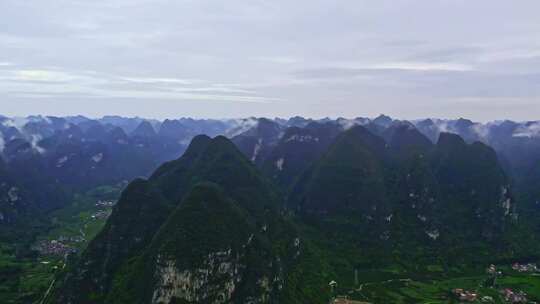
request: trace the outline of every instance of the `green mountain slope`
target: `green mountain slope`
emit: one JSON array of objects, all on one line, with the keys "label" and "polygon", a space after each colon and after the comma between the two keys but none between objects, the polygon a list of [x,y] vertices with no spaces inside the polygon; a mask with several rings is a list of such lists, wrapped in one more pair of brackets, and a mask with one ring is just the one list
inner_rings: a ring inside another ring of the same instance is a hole
[{"label": "green mountain slope", "polygon": [[348,212],[352,210],[363,210],[369,213],[374,204],[383,205],[385,201],[385,195],[383,172],[383,164],[386,160],[387,149],[384,140],[374,135],[363,127],[357,126],[341,134],[329,148],[326,154],[307,171],[301,177],[292,192],[290,198],[292,203],[291,207],[302,210],[302,212],[324,214],[330,212]]},{"label": "green mountain slope", "polygon": [[294,127],[288,128],[282,137],[266,158],[260,169],[265,175],[269,177],[284,191],[289,191],[294,184],[297,178],[316,160],[327,150],[329,146],[341,131],[341,126],[331,123],[319,124],[321,123],[309,123],[305,128]]},{"label": "green mountain slope", "polygon": [[254,216],[228,197],[216,184],[203,183],[196,185],[163,225],[144,254],[116,275],[115,287],[107,302],[114,303],[206,303],[242,302],[255,301],[260,302],[277,297],[279,289],[283,285],[287,254],[293,247],[293,241],[278,235],[282,224],[273,213],[272,218]]},{"label": "green mountain slope", "polygon": [[[260,259],[273,265],[272,272],[280,264],[275,262],[281,249],[279,243],[286,238],[273,239],[268,235],[279,234],[280,229],[284,229],[278,212],[280,201],[265,179],[261,177],[253,166],[236,148],[231,142],[223,137],[209,138],[205,136],[197,136],[184,155],[179,159],[165,164],[154,173],[149,180],[136,180],[127,187],[103,230],[90,244],[78,263],[64,277],[62,286],[52,298],[61,303],[75,302],[79,303],[114,302],[125,295],[120,288],[116,288],[113,294],[124,295],[120,297],[111,296],[111,287],[115,284],[136,284],[142,280],[146,283],[152,273],[157,276],[153,290],[159,290],[159,274],[162,270],[163,260],[157,257],[178,257],[170,261],[176,265],[190,265],[191,260],[184,255],[186,249],[181,247],[175,248],[172,244],[186,244],[193,255],[199,258],[201,253],[215,254],[224,250],[225,244],[239,252],[241,242],[245,245],[249,236],[253,235],[253,249],[245,252],[246,263],[254,263],[249,268],[250,272],[258,266],[265,267],[266,263],[256,263],[250,261]],[[264,276],[265,272],[250,274],[246,273],[244,278],[258,278],[253,283],[270,288],[275,277]],[[144,294],[138,301],[142,301],[150,295],[148,289],[136,289]],[[248,297],[259,293],[244,291],[241,297]],[[132,269],[148,271],[142,275],[132,273]],[[194,226],[203,225],[205,229],[195,232]],[[174,293],[180,298],[187,300],[194,298]],[[220,283],[210,282],[211,288],[217,288]],[[257,234],[262,232],[267,236],[259,240]],[[185,243],[199,238],[199,243]],[[290,238],[295,234],[291,231],[285,237]],[[130,267],[134,263],[145,267]],[[293,241],[285,241],[290,248]],[[172,255],[163,256],[162,251]],[[218,231],[223,234],[211,235]],[[227,298],[232,296],[232,292],[227,294]],[[210,223],[209,218],[217,220]],[[211,182],[213,186],[204,185]],[[133,289],[127,289],[136,294]],[[255,283],[260,279],[262,283]]]},{"label": "green mountain slope", "polygon": [[510,222],[514,207],[507,179],[499,165],[495,152],[491,148],[479,143],[468,145],[458,136],[443,133],[437,145],[432,145],[419,132],[405,128],[392,131],[399,135],[388,136],[386,141],[361,126],[357,126],[343,133],[320,160],[313,165],[300,179],[289,198],[288,206],[306,219],[313,221],[321,228],[347,233],[356,231],[355,242],[368,244],[369,249],[406,246],[422,246],[442,248],[449,246],[464,248],[485,242],[495,242],[502,238],[505,225]]}]

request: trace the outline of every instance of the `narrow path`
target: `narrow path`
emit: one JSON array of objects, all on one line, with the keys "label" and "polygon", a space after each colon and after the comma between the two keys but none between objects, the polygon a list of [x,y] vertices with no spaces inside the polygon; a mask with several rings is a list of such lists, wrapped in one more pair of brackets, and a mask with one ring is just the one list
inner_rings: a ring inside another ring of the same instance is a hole
[{"label": "narrow path", "polygon": [[52,289],[56,281],[56,276],[51,282],[51,283],[48,288],[41,301],[40,300],[40,304],[43,304],[47,298],[50,293],[50,292]]},{"label": "narrow path", "polygon": [[404,278],[406,279],[392,279],[384,281],[376,282],[368,282],[360,284],[358,288],[356,289],[354,289],[354,291],[360,293],[358,294],[366,300],[369,300],[369,297],[368,297],[362,293],[363,287],[375,284],[386,284],[398,281],[401,282],[412,282],[412,279],[408,278]]},{"label": "narrow path", "polygon": [[[58,272],[57,270],[54,275],[54,277],[49,286],[47,290],[39,303],[42,304],[44,304],[45,301],[48,297],[55,283],[57,278],[56,275]],[[64,256],[63,265],[61,269],[64,270],[66,266],[67,262],[67,258],[68,254],[65,254]]]},{"label": "narrow path", "polygon": [[81,227],[79,230],[79,231],[82,237],[85,238],[86,238],[86,234],[85,233],[82,229]]}]

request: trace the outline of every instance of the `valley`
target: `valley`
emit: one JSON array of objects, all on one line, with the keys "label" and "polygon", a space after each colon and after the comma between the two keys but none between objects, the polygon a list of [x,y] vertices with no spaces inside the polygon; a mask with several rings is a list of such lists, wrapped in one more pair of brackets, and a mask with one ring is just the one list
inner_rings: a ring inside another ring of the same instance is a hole
[{"label": "valley", "polygon": [[42,303],[46,297],[50,288],[54,286],[55,276],[64,269],[69,259],[73,259],[85,249],[88,243],[103,227],[123,187],[114,185],[96,188],[75,197],[73,201],[66,207],[55,211],[48,215],[48,223],[43,225],[40,232],[38,232],[32,237],[30,242],[5,242],[1,244],[0,283],[1,287],[0,296],[4,303]]}]

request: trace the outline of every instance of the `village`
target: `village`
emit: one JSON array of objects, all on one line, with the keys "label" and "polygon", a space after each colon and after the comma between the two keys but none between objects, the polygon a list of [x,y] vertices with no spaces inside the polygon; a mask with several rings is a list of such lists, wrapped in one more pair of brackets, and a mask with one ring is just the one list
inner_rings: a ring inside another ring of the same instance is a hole
[{"label": "village", "polygon": [[116,202],[114,201],[108,201],[102,200],[98,200],[98,202],[96,202],[95,206],[100,207],[110,207],[114,206]]},{"label": "village", "polygon": [[42,240],[37,243],[34,248],[36,250],[43,256],[55,256],[62,257],[72,253],[76,253],[76,249],[69,245],[65,242],[62,242],[58,240]]},{"label": "village", "polygon": [[92,220],[93,219],[96,219],[103,220],[107,219],[110,215],[111,214],[111,210],[101,210],[91,215]]},{"label": "village", "polygon": [[368,302],[367,302],[351,300],[346,296],[338,296],[331,301],[330,304],[372,304]]},{"label": "village", "polygon": [[[503,277],[505,274],[494,265],[492,264],[485,270],[489,277],[486,281],[490,288],[494,288],[498,290],[498,293],[505,303],[535,303],[537,302],[531,301],[527,298],[527,294],[523,291],[504,287],[499,287],[497,283],[497,279]],[[492,296],[484,295],[483,296],[478,292],[474,290],[467,290],[463,288],[453,288],[451,293],[455,300],[461,301],[459,303],[472,302],[493,303],[494,299]],[[511,270],[521,273],[527,273],[536,274],[540,272],[535,263],[522,264],[515,262],[510,267]]]},{"label": "village", "polygon": [[79,249],[84,247],[84,245],[88,240],[85,230],[93,222],[100,221],[104,221],[109,217],[116,202],[115,201],[99,200],[93,205],[95,207],[91,214],[84,217],[87,219],[72,230],[78,231],[76,235],[68,235],[74,233],[68,229],[59,236],[48,239],[39,240],[33,247],[41,256],[47,256],[64,257],[70,254],[77,253]]}]

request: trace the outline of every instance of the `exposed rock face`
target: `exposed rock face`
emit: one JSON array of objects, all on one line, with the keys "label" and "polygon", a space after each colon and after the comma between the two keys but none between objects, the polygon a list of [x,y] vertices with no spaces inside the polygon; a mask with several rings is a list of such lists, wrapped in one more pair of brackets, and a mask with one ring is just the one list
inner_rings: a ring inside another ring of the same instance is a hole
[{"label": "exposed rock face", "polygon": [[[283,269],[281,259],[272,252],[271,248],[266,246],[268,234],[272,233],[274,225],[261,222],[259,227],[250,226],[242,212],[238,213],[234,203],[207,191],[213,191],[201,185],[183,202],[183,206],[174,213],[168,225],[163,226],[159,234],[155,237],[153,247],[157,249],[153,258],[145,258],[143,263],[155,263],[152,271],[154,285],[152,291],[151,303],[159,304],[166,303],[232,303],[268,303],[283,285]],[[196,214],[200,211],[206,213],[204,217],[210,221],[204,227],[200,227],[198,222],[189,223],[186,214]],[[189,234],[198,240],[189,242],[183,236]],[[290,239],[290,243],[297,251],[299,246]],[[223,218],[219,219],[214,217],[217,213]],[[190,244],[182,247],[173,244]],[[223,220],[227,221],[220,224],[215,223]],[[198,251],[197,255],[189,254]],[[139,283],[143,277],[138,277]],[[170,238],[175,235],[174,241]]]},{"label": "exposed rock face", "polygon": [[503,186],[501,190],[501,196],[500,200],[501,202],[501,206],[504,210],[504,215],[506,216],[511,214],[513,210],[512,211],[513,207],[512,200],[509,193],[509,186]]},{"label": "exposed rock face", "polygon": [[285,142],[293,141],[304,142],[308,142],[313,141],[318,142],[320,138],[308,135],[302,135],[294,134],[286,139]]},{"label": "exposed rock face", "polygon": [[221,303],[226,303],[231,299],[237,283],[242,279],[239,269],[245,267],[239,261],[238,256],[234,256],[231,249],[223,252],[217,252],[209,254],[204,260],[203,264],[196,268],[188,269],[178,269],[174,260],[158,256],[156,271],[157,283],[155,287],[152,299],[152,303],[160,304],[170,303],[173,298],[184,300],[189,302]]},{"label": "exposed rock face", "polygon": [[250,128],[240,133],[238,133],[231,139],[241,151],[254,163],[260,165],[265,160],[269,153],[277,143],[282,136],[282,127],[276,122],[266,119],[258,119],[254,125]]},{"label": "exposed rock face", "polygon": [[[260,247],[252,233],[242,246],[240,251],[232,249],[212,252],[203,257],[200,263],[192,264],[188,267],[182,266],[186,264],[164,254],[158,254],[154,269],[154,284],[151,303],[157,304],[178,303],[176,301],[192,303],[211,303],[215,304],[228,303],[269,303],[274,300],[284,286],[284,272],[281,257],[268,257],[258,261],[258,265],[251,265],[253,249]],[[300,255],[300,238],[295,238],[291,245],[291,251],[295,251],[295,259]],[[257,271],[251,270],[258,267]],[[251,286],[247,291],[246,286]]]},{"label": "exposed rock face", "polygon": [[253,153],[251,159],[252,162],[255,162],[262,146],[263,140],[261,137],[257,142],[253,150]]},{"label": "exposed rock face", "polygon": [[96,163],[98,163],[102,161],[103,157],[103,153],[99,153],[97,154],[93,156],[92,155],[92,160]]},{"label": "exposed rock face", "polygon": [[427,231],[426,230],[426,234],[433,240],[437,240],[439,238],[440,234],[438,229],[433,229],[435,230]]},{"label": "exposed rock face", "polygon": [[284,158],[281,158],[277,160],[275,164],[276,164],[276,168],[280,171],[284,170],[283,169],[284,162]]},{"label": "exposed rock face", "polygon": [[15,202],[19,200],[19,194],[18,196],[19,189],[16,187],[11,187],[9,191],[8,192],[9,199],[11,202]]}]

